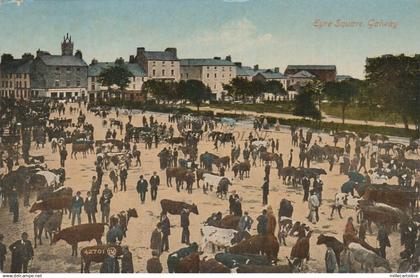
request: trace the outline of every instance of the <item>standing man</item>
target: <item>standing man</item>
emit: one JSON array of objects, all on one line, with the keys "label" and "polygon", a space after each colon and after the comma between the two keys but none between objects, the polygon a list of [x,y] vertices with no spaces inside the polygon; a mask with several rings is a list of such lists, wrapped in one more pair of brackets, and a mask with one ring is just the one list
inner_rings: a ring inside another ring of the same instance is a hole
[{"label": "standing man", "polygon": [[169,251],[169,240],[168,238],[170,234],[170,222],[166,212],[164,210],[161,214],[161,219],[162,235],[162,239],[161,252],[165,251]]},{"label": "standing man", "polygon": [[362,168],[363,168],[365,173],[367,172],[366,165],[366,158],[363,153],[362,155],[361,153],[360,164],[358,171],[359,173]]},{"label": "standing man", "polygon": [[377,239],[379,243],[380,249],[379,247],[379,252],[382,258],[386,259],[386,247],[391,247],[390,242],[388,237],[388,233],[385,228],[386,227],[382,224],[381,223],[378,232]]},{"label": "standing man", "polygon": [[68,153],[66,149],[65,145],[64,145],[60,152],[60,164],[63,169],[65,166],[65,161],[67,157]]},{"label": "standing man", "polygon": [[249,216],[247,211],[245,211],[243,216],[241,216],[241,217],[238,224],[239,237],[240,237],[239,241],[241,241],[242,240],[245,233],[246,232],[248,232],[249,233],[253,223],[253,219]]},{"label": "standing man", "polygon": [[133,265],[132,254],[129,250],[128,246],[123,246],[122,249],[121,268],[121,273],[134,273],[134,269]]},{"label": "standing man", "polygon": [[100,186],[102,183],[103,174],[104,174],[103,170],[100,164],[98,164],[97,163],[96,168],[97,178],[98,176],[97,181],[98,185]]},{"label": "standing man", "polygon": [[292,166],[293,154],[293,149],[290,149],[289,157],[288,162],[288,167],[291,167]]},{"label": "standing man", "polygon": [[13,223],[17,223],[19,219],[19,201],[18,194],[16,190],[16,187],[13,187],[9,199],[10,212],[14,213],[13,214]]},{"label": "standing man", "polygon": [[84,203],[84,208],[88,218],[88,222],[91,223],[96,223],[96,217],[95,215],[97,211],[97,199],[96,195],[92,196],[91,192],[89,190],[87,193],[87,196]]},{"label": "standing man", "polygon": [[81,223],[81,210],[83,206],[84,203],[82,198],[81,195],[80,197],[81,193],[80,191],[77,191],[76,196],[73,197],[72,202],[71,211],[72,209],[72,226],[74,226],[75,219],[77,216],[78,225],[82,224]]},{"label": "standing man", "polygon": [[264,178],[264,182],[261,188],[262,188],[263,201],[263,205],[267,205],[268,201],[269,189],[269,181],[267,176],[265,177]]},{"label": "standing man", "polygon": [[271,168],[269,162],[267,161],[264,169],[265,175],[266,178],[268,179],[270,175],[270,172]]},{"label": "standing man", "polygon": [[178,152],[176,146],[173,151],[173,164],[174,166],[172,167],[177,167],[178,159]]},{"label": "standing man", "polygon": [[162,248],[162,237],[161,228],[162,226],[160,222],[158,223],[157,223],[156,227],[152,233],[150,243],[150,248],[151,250],[156,252],[158,256],[161,254]]},{"label": "standing man", "polygon": [[182,230],[181,243],[184,243],[188,245],[190,244],[189,235],[190,237],[189,226],[190,222],[189,221],[189,214],[190,214],[189,210],[184,208],[181,212],[181,224]]},{"label": "standing man", "polygon": [[308,201],[309,195],[310,182],[309,178],[305,175],[302,180],[302,185],[304,192],[303,202]]},{"label": "standing man", "polygon": [[147,181],[143,178],[143,175],[140,175],[140,178],[138,182],[137,183],[137,187],[136,189],[137,191],[140,195],[141,203],[144,204],[146,195],[146,193],[148,190],[148,185]]},{"label": "standing man", "polygon": [[336,269],[337,265],[336,255],[335,255],[334,251],[331,247],[327,247],[327,250],[325,256],[325,260],[326,272],[329,273],[334,273]]},{"label": "standing man", "polygon": [[331,220],[333,217],[334,212],[336,209],[338,213],[341,220],[343,218],[341,214],[341,210],[344,204],[342,195],[344,194],[340,193],[336,193],[335,196],[335,200],[333,206],[332,204],[332,209],[330,217]]},{"label": "standing man", "polygon": [[151,197],[152,201],[155,201],[157,197],[158,186],[160,185],[160,177],[158,176],[156,171],[154,171],[152,176],[149,181],[151,188]]},{"label": "standing man", "polygon": [[7,251],[6,246],[3,242],[4,236],[3,234],[0,234],[0,272],[4,272],[4,264],[6,257]]},{"label": "standing man", "polygon": [[18,240],[9,246],[9,250],[10,250],[12,254],[11,269],[11,273],[28,273],[28,262],[33,259],[34,253],[31,242],[28,239],[28,234],[24,231],[21,236],[21,240]]},{"label": "standing man", "polygon": [[108,188],[108,184],[105,184],[104,187],[105,187],[102,194],[100,202],[102,214],[102,223],[109,223],[110,205],[113,195],[112,191]]},{"label": "standing man", "polygon": [[128,176],[128,172],[126,167],[123,167],[120,172],[120,191],[124,191],[125,193],[126,189],[126,181]]},{"label": "standing man", "polygon": [[313,224],[316,224],[319,220],[318,212],[319,202],[318,198],[313,189],[310,192],[311,195],[308,202],[308,206],[310,211],[309,217],[309,221]]},{"label": "standing man", "polygon": [[262,212],[262,215],[258,216],[257,219],[258,222],[257,227],[257,231],[259,235],[266,235],[267,231],[267,226],[268,220],[267,215],[267,211],[265,208]]}]

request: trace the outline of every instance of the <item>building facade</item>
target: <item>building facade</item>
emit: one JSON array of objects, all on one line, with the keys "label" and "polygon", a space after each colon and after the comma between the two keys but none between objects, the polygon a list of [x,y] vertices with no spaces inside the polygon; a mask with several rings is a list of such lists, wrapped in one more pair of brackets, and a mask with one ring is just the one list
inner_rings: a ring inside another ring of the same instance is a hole
[{"label": "building facade", "polygon": [[31,66],[34,58],[31,54],[27,53],[22,56],[22,59],[14,59],[10,54],[6,54],[2,56],[2,60],[0,66],[0,96],[3,97],[12,98],[27,99],[34,95],[32,94],[31,87],[30,77],[31,71]]},{"label": "building facade", "polygon": [[202,81],[204,84],[210,88],[216,99],[221,99],[224,91],[223,85],[230,83],[231,80],[236,77],[236,68],[235,64],[231,62],[230,56],[227,56],[226,59],[222,59],[219,57],[199,59],[181,59],[181,80],[189,80],[193,79]]},{"label": "building facade", "polygon": [[136,56],[130,56],[130,63],[137,63],[144,71],[148,79],[156,79],[166,81],[180,81],[180,61],[177,57],[177,48],[167,48],[163,51],[146,51],[144,47],[138,47],[137,50]]},{"label": "building facade", "polygon": [[335,65],[288,65],[285,71],[285,76],[293,75],[299,72],[304,71],[308,72],[316,77],[316,79],[326,82],[331,82],[336,81],[337,70]]},{"label": "building facade", "polygon": [[[109,88],[102,85],[99,81],[99,77],[102,70],[108,67],[115,65],[115,62],[99,62],[94,59],[91,63],[88,68],[88,89],[89,101],[93,101],[104,98],[108,98]],[[125,93],[124,99],[137,100],[141,99],[141,93],[144,82],[146,82],[148,78],[145,72],[138,64],[134,63],[125,63],[125,65],[130,72],[132,73],[133,77],[131,77],[129,86],[126,88]]]},{"label": "building facade", "polygon": [[62,53],[61,55],[52,55],[47,52],[38,50],[36,57],[32,64],[31,71],[32,72],[31,79],[32,90],[37,95],[43,97],[62,98],[83,98],[87,96],[87,87],[88,67],[82,57],[82,53],[78,50],[73,56],[73,43],[68,35],[64,39],[61,45]]}]

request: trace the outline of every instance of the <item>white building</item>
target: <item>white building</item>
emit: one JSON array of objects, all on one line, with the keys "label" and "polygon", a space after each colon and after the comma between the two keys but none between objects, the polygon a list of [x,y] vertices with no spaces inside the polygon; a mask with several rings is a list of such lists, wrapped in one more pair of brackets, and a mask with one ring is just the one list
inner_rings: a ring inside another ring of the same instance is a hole
[{"label": "white building", "polygon": [[163,51],[146,51],[144,47],[138,47],[136,56],[130,56],[130,63],[137,63],[144,71],[149,79],[157,79],[167,81],[180,81],[180,61],[177,57],[177,48],[167,48]]}]

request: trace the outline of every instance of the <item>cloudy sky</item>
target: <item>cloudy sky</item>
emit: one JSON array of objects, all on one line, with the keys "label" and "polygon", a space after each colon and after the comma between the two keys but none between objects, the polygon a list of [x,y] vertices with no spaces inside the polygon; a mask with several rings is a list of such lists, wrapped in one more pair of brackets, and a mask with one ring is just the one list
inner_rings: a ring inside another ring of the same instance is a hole
[{"label": "cloudy sky", "polygon": [[336,64],[339,74],[349,74],[360,78],[364,76],[364,58],[389,53],[397,54],[402,53],[411,54],[420,53],[420,0],[200,0],[0,0],[0,53],[11,53],[17,57],[26,52],[35,52],[38,48],[55,53],[60,53],[60,42],[67,31],[75,42],[75,48],[82,50],[85,59],[89,64],[93,57],[101,61],[111,61],[121,56],[127,59],[129,55],[135,53],[136,47],[143,46],[147,49],[159,50],[169,47],[177,47],[179,58],[207,57],[232,55],[233,61],[240,61],[246,65],[258,64],[262,67],[279,67],[283,71],[288,64]]}]

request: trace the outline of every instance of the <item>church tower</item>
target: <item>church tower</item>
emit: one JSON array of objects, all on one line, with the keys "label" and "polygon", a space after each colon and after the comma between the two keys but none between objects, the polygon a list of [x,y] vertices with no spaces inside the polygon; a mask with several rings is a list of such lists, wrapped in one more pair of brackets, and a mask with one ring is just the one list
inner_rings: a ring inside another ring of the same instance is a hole
[{"label": "church tower", "polygon": [[62,56],[72,56],[73,54],[73,42],[71,40],[71,36],[69,37],[68,33],[67,33],[63,40],[62,44],[61,42]]}]

